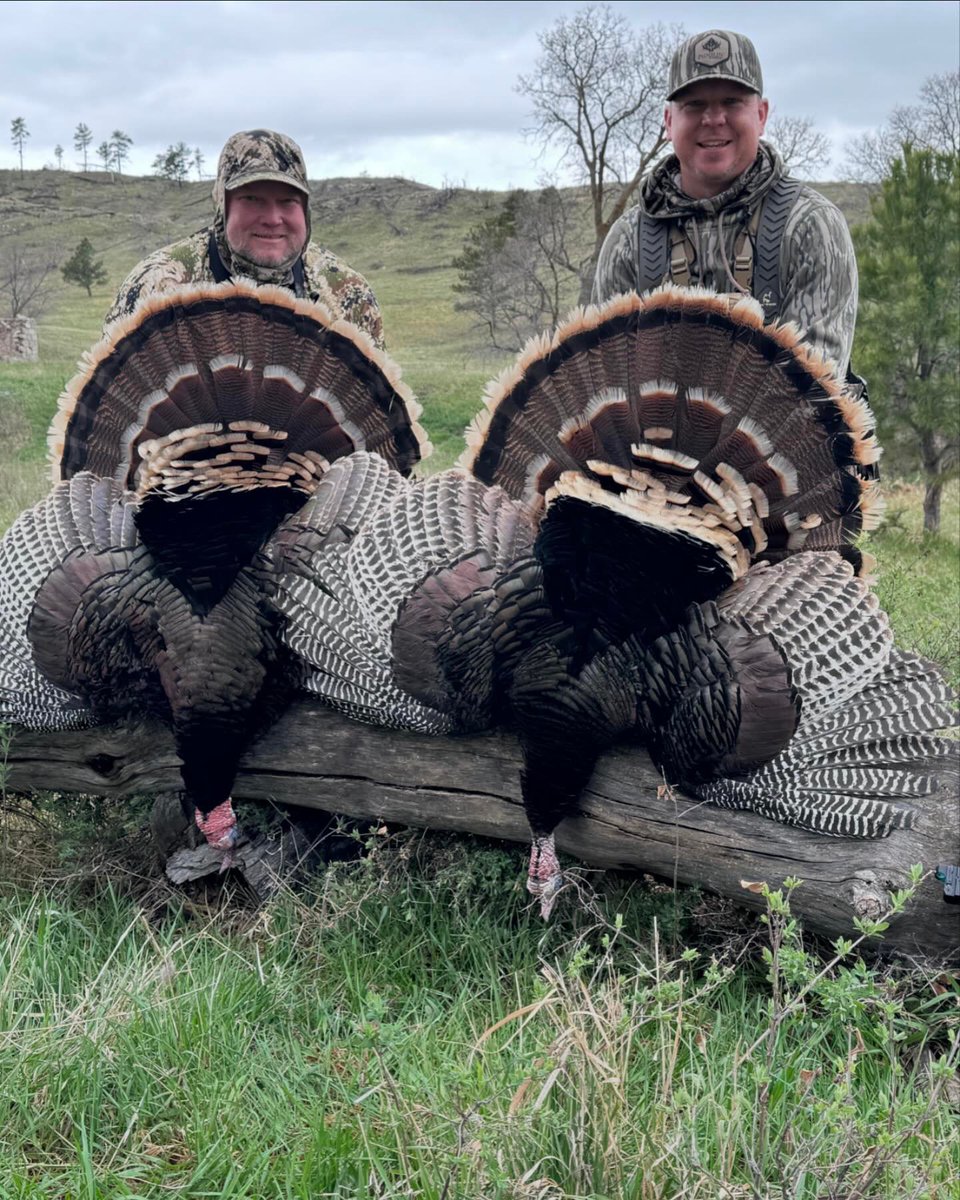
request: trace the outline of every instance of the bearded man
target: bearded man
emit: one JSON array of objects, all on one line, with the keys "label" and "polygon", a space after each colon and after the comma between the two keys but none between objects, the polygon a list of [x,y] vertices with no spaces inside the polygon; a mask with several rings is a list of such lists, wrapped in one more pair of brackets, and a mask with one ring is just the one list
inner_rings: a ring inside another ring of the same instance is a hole
[{"label": "bearded man", "polygon": [[751,294],[762,304],[766,319],[795,322],[809,342],[837,364],[841,377],[848,369],[857,311],[857,266],[848,227],[841,212],[814,189],[789,177],[776,150],[762,139],[769,111],[757,52],[748,37],[731,31],[710,30],[687,39],[675,52],[670,66],[664,124],[674,152],[643,180],[639,204],[616,221],[601,248],[592,297],[596,304],[627,290],[645,291],[669,282],[682,286],[698,285],[720,293]]},{"label": "bearded man", "polygon": [[378,303],[367,281],[330,251],[310,241],[309,189],[304,158],[298,145],[284,134],[258,129],[232,134],[221,151],[213,194],[216,215],[210,226],[150,255],[136,266],[126,278],[106,319],[105,329],[134,310],[145,297],[168,292],[189,283],[220,282],[239,277],[284,287],[298,296],[326,306],[332,313],[365,331],[379,348],[383,346],[382,320]]}]

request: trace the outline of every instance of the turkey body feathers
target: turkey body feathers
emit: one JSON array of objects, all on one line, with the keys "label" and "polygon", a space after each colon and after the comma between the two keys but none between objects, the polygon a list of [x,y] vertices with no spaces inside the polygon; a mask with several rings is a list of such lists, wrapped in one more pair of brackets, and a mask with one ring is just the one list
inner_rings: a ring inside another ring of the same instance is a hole
[{"label": "turkey body feathers", "polygon": [[[643,734],[668,777],[714,804],[750,809],[814,832],[855,837],[882,837],[913,819],[909,804],[895,804],[928,794],[931,782],[922,765],[943,743],[929,734],[954,722],[951,693],[932,665],[895,650],[889,623],[873,595],[838,556],[805,553],[771,567],[760,563],[705,616],[695,607],[687,623],[648,648],[641,670]],[[772,673],[758,679],[744,671],[745,662],[764,644],[772,650]],[[717,649],[725,631],[743,629],[746,639]],[[697,678],[716,659],[721,659],[705,689]],[[778,657],[783,684],[776,686]],[[792,709],[796,729],[788,728]]]},{"label": "turkey body feathers", "polygon": [[[393,364],[358,330],[280,289],[241,283],[193,287],[148,301],[92,352],[62,396],[50,437],[56,475],[65,478],[44,502],[17,522],[0,547],[0,717],[53,729],[157,713],[170,722],[181,759],[184,788],[212,845],[228,846],[234,830],[228,796],[239,758],[250,741],[278,715],[300,683],[305,669],[281,637],[284,618],[274,603],[277,575],[321,545],[353,535],[353,528],[430,448],[417,421],[419,408]],[[335,516],[321,498],[304,512],[332,461],[365,449],[371,451],[355,474],[348,510]]]},{"label": "turkey body feathers", "polygon": [[[335,707],[359,719],[388,726],[430,732],[466,731],[490,727],[490,689],[449,686],[460,664],[462,679],[487,674],[474,657],[493,654],[489,635],[469,632],[471,625],[488,629],[491,584],[532,546],[533,529],[523,512],[498,490],[488,488],[454,470],[396,490],[349,543],[322,547],[305,561],[290,560],[292,569],[280,579],[278,604],[287,619],[287,642],[314,669],[305,686]],[[349,488],[349,462],[332,467],[328,486]]]},{"label": "turkey body feathers", "polygon": [[[84,698],[53,681],[39,668],[28,629],[34,619],[38,594],[51,573],[66,561],[110,551],[121,553],[135,549],[140,542],[134,519],[134,507],[115,482],[83,474],[68,484],[61,484],[33,508],[20,515],[0,542],[0,719],[38,729],[79,728],[97,723],[96,713]],[[63,647],[52,641],[48,648],[54,651]]]},{"label": "turkey body feathers", "polygon": [[[238,759],[248,742],[282,710],[298,679],[299,669],[278,639],[279,618],[264,601],[272,592],[270,561],[260,555],[238,568],[233,565],[216,601],[199,606],[160,569],[149,547],[138,538],[135,502],[114,483],[83,473],[60,485],[36,507],[19,518],[0,544],[0,592],[16,602],[2,607],[3,668],[0,672],[0,719],[35,728],[68,728],[154,714],[170,722],[182,760],[186,791],[204,813],[227,799]],[[33,574],[24,580],[24,543],[30,544]]]}]

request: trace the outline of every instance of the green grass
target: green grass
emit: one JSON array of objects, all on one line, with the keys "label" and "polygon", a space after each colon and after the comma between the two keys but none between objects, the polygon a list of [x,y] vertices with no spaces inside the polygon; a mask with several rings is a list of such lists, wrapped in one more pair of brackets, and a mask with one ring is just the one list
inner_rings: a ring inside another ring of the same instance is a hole
[{"label": "green grass", "polygon": [[945,488],[941,516],[941,532],[935,536],[922,532],[922,506],[923,490],[920,486],[895,481],[886,486],[887,510],[884,526],[866,543],[877,558],[877,594],[881,604],[890,617],[899,644],[939,663],[955,688],[960,688],[960,568],[957,561],[960,542],[960,486],[955,482]]},{"label": "green grass", "polygon": [[867,968],[854,954],[818,975],[820,964],[773,913],[764,968],[758,939],[741,928],[738,952],[726,958],[681,947],[674,895],[658,896],[609,878],[589,909],[570,909],[545,930],[519,890],[518,855],[482,845],[408,836],[356,866],[332,869],[309,891],[249,912],[227,899],[218,910],[190,902],[157,918],[109,888],[86,898],[22,888],[0,897],[0,1195],[54,1200],[166,1196],[242,1198],[462,1197],[466,1200],[676,1200],[681,1197],[946,1198],[960,1168],[960,1129],[951,1111],[949,1083],[956,1066],[957,989]]}]

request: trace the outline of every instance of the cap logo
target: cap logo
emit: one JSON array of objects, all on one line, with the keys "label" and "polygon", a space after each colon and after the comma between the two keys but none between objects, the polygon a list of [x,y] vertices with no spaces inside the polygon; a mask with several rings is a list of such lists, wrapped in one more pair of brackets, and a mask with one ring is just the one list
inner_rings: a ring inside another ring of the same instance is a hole
[{"label": "cap logo", "polygon": [[710,34],[697,42],[694,48],[694,59],[696,63],[706,66],[715,66],[730,57],[730,48],[729,41],[724,37],[714,34]]}]

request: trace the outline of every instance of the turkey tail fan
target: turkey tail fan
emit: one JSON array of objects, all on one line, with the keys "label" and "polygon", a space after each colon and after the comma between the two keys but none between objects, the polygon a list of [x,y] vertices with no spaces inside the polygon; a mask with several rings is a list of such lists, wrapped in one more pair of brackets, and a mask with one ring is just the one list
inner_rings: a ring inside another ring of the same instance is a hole
[{"label": "turkey tail fan", "polygon": [[331,462],[356,450],[373,451],[406,475],[430,448],[417,419],[421,411],[393,364],[362,331],[282,289],[242,281],[216,285],[196,285],[146,301],[85,357],[80,369],[64,390],[48,439],[55,478],[69,478],[82,470],[113,477],[140,496],[150,492],[176,497],[266,487],[286,487],[308,496]]},{"label": "turkey tail fan", "polygon": [[[40,668],[31,635],[31,622],[35,619],[37,598],[49,578],[67,562],[75,570],[83,559],[88,563],[102,555],[107,555],[100,568],[107,573],[115,564],[110,556],[121,558],[135,550],[139,540],[134,518],[134,503],[113,480],[98,479],[87,472],[57,486],[46,498],[19,516],[0,541],[0,720],[38,729],[80,728],[97,722],[94,712],[75,692],[56,685]],[[64,649],[61,641],[49,647],[51,652]]]},{"label": "turkey tail fan", "polygon": [[[930,794],[934,784],[923,763],[946,753],[950,743],[934,734],[955,722],[953,694],[933,665],[895,648],[886,615],[850,565],[833,554],[804,553],[775,565],[759,564],[715,605],[711,644],[696,656],[689,651],[690,637],[680,652],[673,648],[680,631],[659,639],[641,673],[651,686],[647,705],[661,705],[645,719],[655,727],[656,756],[701,798],[724,807],[745,808],[804,829],[838,836],[879,837],[912,822],[911,800]],[[795,732],[785,728],[779,747],[770,741],[771,716],[791,702],[797,717]],[[780,655],[783,671],[755,669],[764,642]],[[718,648],[727,655],[720,669],[712,664]]]},{"label": "turkey tail fan", "polygon": [[[292,650],[314,669],[306,687],[343,712],[370,723],[437,733],[489,725],[492,587],[514,562],[530,552],[534,529],[525,513],[498,488],[488,488],[458,471],[448,471],[396,491],[391,500],[371,515],[349,542],[327,543],[305,558],[287,552],[288,571],[280,577],[278,604],[286,619],[285,639]],[[353,471],[353,459],[332,467],[327,486],[334,488]],[[463,678],[484,681],[465,686]]]},{"label": "turkey tail fan", "polygon": [[712,579],[701,592],[687,593],[687,600],[714,596],[742,576],[757,557],[776,561],[805,547],[837,551],[861,570],[862,558],[853,540],[879,520],[879,500],[869,475],[879,455],[868,406],[845,391],[832,366],[806,347],[794,326],[763,325],[762,309],[752,300],[666,286],[646,296],[622,295],[599,308],[578,309],[553,337],[532,340],[512,367],[488,387],[484,410],[467,433],[468,447],[460,463],[483,482],[498,484],[540,518],[546,510],[597,523],[595,532],[580,541],[603,541],[605,532],[615,526],[614,543],[629,537],[649,561],[651,555],[679,577]]}]

